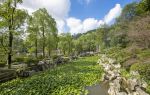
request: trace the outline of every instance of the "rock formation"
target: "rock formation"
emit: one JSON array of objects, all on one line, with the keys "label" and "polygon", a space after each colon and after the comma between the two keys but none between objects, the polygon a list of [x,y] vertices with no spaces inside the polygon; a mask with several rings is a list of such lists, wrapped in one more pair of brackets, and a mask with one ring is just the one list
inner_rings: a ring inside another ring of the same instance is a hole
[{"label": "rock formation", "polygon": [[139,76],[139,73],[134,71],[130,71],[130,73],[131,77],[127,78],[123,77],[121,74],[121,65],[119,64],[114,60],[110,58],[109,58],[105,55],[101,55],[101,57],[98,61],[99,64],[104,68],[104,72],[102,80],[105,81],[109,81],[109,85],[108,94],[111,95],[149,95],[149,94],[145,92],[142,88],[146,88],[147,87],[147,83],[143,80],[142,80],[139,78],[134,76]]}]

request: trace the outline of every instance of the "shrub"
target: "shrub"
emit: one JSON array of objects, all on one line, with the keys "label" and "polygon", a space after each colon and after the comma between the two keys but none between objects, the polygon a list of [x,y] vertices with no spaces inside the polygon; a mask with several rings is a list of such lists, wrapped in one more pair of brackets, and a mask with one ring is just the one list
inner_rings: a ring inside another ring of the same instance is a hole
[{"label": "shrub", "polygon": [[0,61],[0,67],[4,67],[5,66],[7,62],[2,61],[4,62]]},{"label": "shrub", "polygon": [[29,65],[33,63],[36,64],[40,61],[39,60],[35,58],[31,58],[25,57],[24,60],[25,63]]},{"label": "shrub", "polygon": [[137,64],[133,64],[130,69],[130,70],[134,70],[139,72],[141,74],[139,75],[143,75],[141,76],[146,80],[150,80],[150,63],[142,63],[144,64],[140,63],[135,63]]},{"label": "shrub", "polygon": [[130,78],[131,76],[129,72],[125,69],[121,69],[120,72],[121,70],[121,75],[126,78]]},{"label": "shrub", "polygon": [[137,54],[137,55],[139,59],[150,58],[150,49],[145,50],[141,51]]},{"label": "shrub", "polygon": [[24,62],[24,57],[17,57],[13,59],[12,62]]}]

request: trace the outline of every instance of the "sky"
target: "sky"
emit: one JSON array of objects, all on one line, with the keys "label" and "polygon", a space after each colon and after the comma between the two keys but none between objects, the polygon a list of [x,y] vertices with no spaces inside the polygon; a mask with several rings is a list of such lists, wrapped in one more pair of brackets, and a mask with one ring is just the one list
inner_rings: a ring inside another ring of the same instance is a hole
[{"label": "sky", "polygon": [[29,14],[33,14],[31,13],[41,8],[45,8],[49,11],[48,12],[56,21],[59,34],[67,32],[70,32],[71,34],[84,33],[90,30],[96,29],[105,23],[105,24],[109,24],[109,25],[113,23],[115,19],[116,18],[120,15],[122,10],[125,5],[134,1],[135,0],[23,0],[23,3],[20,5],[18,5],[18,8],[28,10]]}]

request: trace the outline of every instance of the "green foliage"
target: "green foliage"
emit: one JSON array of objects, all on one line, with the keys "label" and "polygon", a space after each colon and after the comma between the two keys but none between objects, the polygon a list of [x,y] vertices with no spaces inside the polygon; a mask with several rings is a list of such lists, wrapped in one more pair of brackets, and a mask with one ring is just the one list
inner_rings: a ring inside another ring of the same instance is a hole
[{"label": "green foliage", "polygon": [[108,56],[117,60],[117,62],[121,63],[121,64],[131,57],[132,54],[131,53],[126,51],[127,50],[123,50],[123,48],[119,47],[112,47],[108,49],[103,50],[105,51],[102,51],[108,55]]},{"label": "green foliage", "polygon": [[146,89],[147,92],[150,93],[150,80],[148,86]]},{"label": "green foliage", "polygon": [[13,62],[24,62],[24,57],[20,56],[22,57],[18,57],[14,58]]},{"label": "green foliage", "polygon": [[138,7],[139,14],[141,12],[142,14],[143,12],[140,11],[142,11],[147,12],[147,11],[150,12],[150,0],[141,0],[141,1],[138,6]]},{"label": "green foliage", "polygon": [[119,22],[125,21],[129,21],[133,19],[136,15],[136,9],[137,3],[135,2],[132,3],[127,5],[123,8],[121,15],[118,19]]},{"label": "green foliage", "polygon": [[125,69],[121,69],[120,72],[121,70],[121,75],[126,78],[130,78],[131,76],[127,70]]},{"label": "green foliage", "polygon": [[13,62],[25,63],[30,65],[31,63],[36,64],[41,60],[36,58],[31,57],[27,57],[23,56],[25,57],[21,56],[19,57],[15,57],[13,60]]},{"label": "green foliage", "polygon": [[70,33],[64,33],[60,35],[59,39],[58,48],[63,52],[61,53],[68,56],[72,54],[73,52],[74,45],[73,38]]},{"label": "green foliage", "polygon": [[150,58],[150,49],[148,49],[141,51],[137,52],[137,57],[142,60],[148,58]]},{"label": "green foliage", "polygon": [[0,61],[0,67],[4,67],[5,66],[7,62],[2,61],[4,62]]},{"label": "green foliage", "polygon": [[36,58],[38,56],[37,54],[39,49],[41,49],[43,53],[43,57],[45,57],[45,51],[46,49],[50,57],[50,55],[52,50],[55,50],[57,47],[58,40],[57,33],[56,23],[54,19],[50,16],[45,8],[41,8],[43,9],[40,9],[34,12],[33,15],[29,16],[28,21],[27,20],[29,27],[28,25],[28,29],[27,31],[29,34],[27,41],[28,44],[27,44],[29,52],[31,53],[35,53]]},{"label": "green foliage", "polygon": [[24,57],[24,62],[27,64],[32,64],[30,63],[37,64],[40,60],[39,59],[28,57]]},{"label": "green foliage", "polygon": [[17,79],[0,85],[0,94],[5,95],[46,95],[80,95],[82,94],[87,95],[87,92],[84,87],[92,85],[98,83],[100,80],[102,70],[96,62],[98,58],[99,57],[85,57],[87,58],[83,58],[68,64],[63,65],[52,70],[49,70],[47,71],[34,76],[26,79]]},{"label": "green foliage", "polygon": [[134,70],[139,72],[141,74],[139,75],[143,75],[141,76],[146,80],[150,80],[150,75],[149,77],[150,73],[150,63],[135,63],[137,64],[133,64],[131,67],[131,70]]}]

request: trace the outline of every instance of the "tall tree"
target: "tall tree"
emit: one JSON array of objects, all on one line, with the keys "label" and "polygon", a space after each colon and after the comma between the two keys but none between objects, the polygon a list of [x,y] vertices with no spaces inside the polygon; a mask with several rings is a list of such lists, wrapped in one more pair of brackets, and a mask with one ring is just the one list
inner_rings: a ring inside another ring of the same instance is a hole
[{"label": "tall tree", "polygon": [[8,68],[11,68],[12,54],[13,56],[12,52],[13,42],[13,38],[14,34],[12,33],[16,32],[17,29],[24,23],[27,13],[25,11],[17,9],[17,5],[18,3],[22,3],[22,0],[7,0],[1,4],[0,9],[0,13],[1,23],[3,23],[3,24],[6,28],[7,26],[6,31],[8,31],[8,59],[7,57],[8,64]]},{"label": "tall tree", "polygon": [[[43,57],[45,57],[45,53],[46,47],[47,38],[50,38],[50,36],[54,36],[55,40],[56,38],[56,42],[57,42],[57,32],[56,23],[54,19],[50,16],[45,8],[41,8],[43,9],[40,9],[33,13],[34,16],[36,20],[40,34],[42,35],[42,49]],[[56,43],[54,43],[54,44],[58,44]],[[50,53],[50,48],[49,51]]]},{"label": "tall tree", "polygon": [[37,56],[38,52],[38,37],[39,33],[38,24],[36,23],[38,23],[35,18],[37,17],[32,16],[34,17],[30,16],[29,15],[28,22],[28,27],[27,31],[29,34],[28,39],[30,42],[31,44],[31,41],[34,45],[34,50],[32,50],[36,53],[35,54],[36,59],[38,55]]}]

